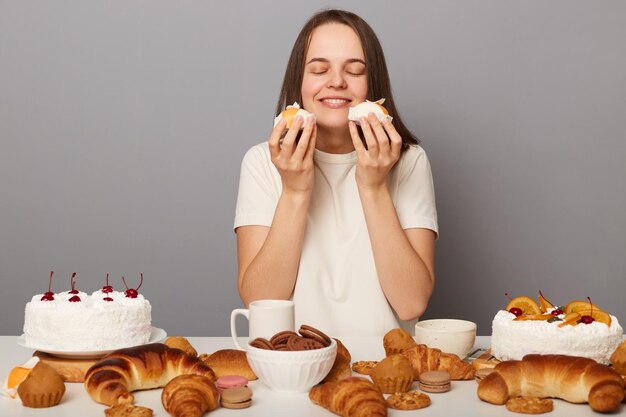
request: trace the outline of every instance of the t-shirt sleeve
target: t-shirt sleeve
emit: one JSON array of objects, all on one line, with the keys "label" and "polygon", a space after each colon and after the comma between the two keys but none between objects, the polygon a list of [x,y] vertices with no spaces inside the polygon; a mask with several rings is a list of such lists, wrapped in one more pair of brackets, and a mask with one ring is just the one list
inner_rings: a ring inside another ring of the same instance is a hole
[{"label": "t-shirt sleeve", "polygon": [[240,226],[253,225],[271,226],[274,214],[280,194],[280,180],[276,178],[277,174],[269,156],[269,152],[263,144],[252,148],[247,152],[242,161],[234,224],[234,230]]},{"label": "t-shirt sleeve", "polygon": [[426,228],[432,230],[438,235],[438,227],[433,179],[429,161],[427,155],[421,147],[417,146],[411,148],[402,156],[399,175],[400,174],[396,204],[396,208],[400,222],[403,229],[416,228]]}]

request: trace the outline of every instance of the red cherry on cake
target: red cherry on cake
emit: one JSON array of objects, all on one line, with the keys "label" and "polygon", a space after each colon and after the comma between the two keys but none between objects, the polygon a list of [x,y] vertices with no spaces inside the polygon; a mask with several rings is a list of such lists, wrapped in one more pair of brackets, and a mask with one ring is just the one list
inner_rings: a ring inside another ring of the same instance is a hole
[{"label": "red cherry on cake", "polygon": [[581,317],[581,321],[583,324],[587,324],[587,325],[592,323],[596,320],[593,317],[593,304],[589,296],[587,298],[589,301],[590,305],[590,309],[591,315],[584,315]]},{"label": "red cherry on cake", "polygon": [[581,322],[584,324],[590,324],[594,322],[595,320],[592,316],[586,315],[585,315],[581,317]]},{"label": "red cherry on cake", "polygon": [[555,309],[550,313],[554,316],[557,316],[563,314],[563,310],[559,309],[561,308],[557,308]]},{"label": "red cherry on cake", "polygon": [[523,312],[522,311],[521,309],[517,307],[514,307],[509,310],[509,311],[512,315],[513,314],[517,317],[521,316]]},{"label": "red cherry on cake", "polygon": [[79,296],[77,295],[75,295],[68,299],[70,300],[67,301],[72,302],[80,302],[81,300]]},{"label": "red cherry on cake", "polygon": [[[107,271],[106,276],[106,285],[102,288],[102,292],[107,294],[113,292],[113,287],[109,285],[108,278],[109,278],[109,274]],[[106,301],[106,298],[105,299]],[[111,300],[112,302],[112,299]]]},{"label": "red cherry on cake", "polygon": [[44,294],[41,299],[41,301],[50,301],[54,300],[54,294],[55,293],[51,292],[51,282],[53,274],[53,271],[50,272],[49,285],[49,291],[44,293]]},{"label": "red cherry on cake", "polygon": [[115,301],[110,297],[106,297],[102,299],[105,301],[110,302]]},{"label": "red cherry on cake", "polygon": [[125,292],[125,296],[128,298],[137,298],[138,294],[138,290],[141,286],[143,282],[143,275],[141,272],[140,277],[140,281],[139,285],[136,289],[130,288],[128,288],[128,286],[123,276],[122,277],[123,282],[127,289]]},{"label": "red cherry on cake", "polygon": [[75,289],[75,279],[76,273],[74,272],[71,277],[71,290],[67,292],[70,294],[78,294],[79,292],[79,291]]}]

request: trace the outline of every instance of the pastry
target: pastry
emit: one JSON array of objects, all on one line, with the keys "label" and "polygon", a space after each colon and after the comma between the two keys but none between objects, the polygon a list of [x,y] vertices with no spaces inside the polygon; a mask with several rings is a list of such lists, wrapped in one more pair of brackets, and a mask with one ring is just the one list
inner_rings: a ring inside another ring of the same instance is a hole
[{"label": "pastry", "polygon": [[558,354],[587,357],[603,364],[609,364],[611,355],[622,341],[623,330],[617,318],[605,312],[590,301],[575,300],[563,306],[555,305],[540,293],[538,301],[526,296],[514,297],[504,309],[497,312],[492,323],[491,354],[499,360],[521,360],[526,354]]},{"label": "pastry", "polygon": [[357,361],[352,364],[352,370],[357,373],[364,375],[370,375],[373,369],[379,362],[377,361]]},{"label": "pastry", "polygon": [[449,373],[452,380],[466,380],[474,378],[475,370],[470,364],[460,359],[457,355],[449,353],[442,352],[438,349],[434,348],[430,348],[423,344],[419,344],[410,349],[406,349],[401,353],[408,357],[414,370],[414,380],[419,380],[419,375],[423,372],[437,370],[445,371]]},{"label": "pastry", "polygon": [[61,400],[65,392],[65,385],[63,380],[59,374],[50,366],[42,362],[38,362],[24,380],[17,388],[18,394],[24,406],[34,408],[45,408],[57,405]]},{"label": "pastry", "polygon": [[389,396],[386,400],[388,407],[391,408],[401,410],[414,410],[424,408],[430,405],[431,403],[430,397],[426,394],[421,393],[417,391],[408,391],[410,392],[395,393]]},{"label": "pastry", "polygon": [[120,404],[105,410],[105,417],[153,417],[153,410],[146,407],[136,406],[128,404]]},{"label": "pastry", "polygon": [[179,349],[188,354],[192,356],[197,356],[197,351],[185,337],[179,336],[171,336],[166,339],[164,343],[169,347]]},{"label": "pastry", "polygon": [[385,120],[391,122],[392,118],[389,114],[388,110],[382,106],[385,100],[383,97],[382,99],[372,102],[366,100],[366,101],[354,106],[349,108],[348,120],[353,121],[359,125],[362,117],[367,117],[369,113],[373,113],[381,123]]},{"label": "pastry", "polygon": [[256,380],[257,376],[250,367],[245,353],[247,352],[233,349],[224,349],[216,351],[212,354],[205,357],[201,354],[201,358],[205,364],[212,368],[217,378],[218,377],[229,375],[239,375],[246,378],[248,380]]},{"label": "pastry", "polygon": [[626,375],[626,340],[620,344],[618,346],[612,354],[610,358],[610,362],[615,370],[622,375]]},{"label": "pastry", "polygon": [[405,355],[397,354],[385,358],[372,369],[370,376],[372,380],[381,390],[384,393],[392,394],[398,392],[405,392],[409,390],[413,382],[413,369],[409,360]]},{"label": "pastry", "polygon": [[187,354],[178,349],[169,348],[164,344],[156,343],[131,348],[121,349],[113,352],[94,364],[87,372],[84,385],[87,391],[94,401],[111,406],[121,403],[132,403],[134,399],[131,391],[150,389],[162,387],[175,377],[184,374],[193,374],[205,376],[213,383],[216,378],[212,370],[198,358]]},{"label": "pastry", "polygon": [[287,122],[286,129],[289,129],[297,116],[301,116],[304,120],[302,126],[304,126],[305,122],[310,118],[315,119],[315,115],[301,108],[297,101],[292,105],[288,105],[283,112],[277,116],[274,120],[274,127],[279,123],[281,119],[285,118]]},{"label": "pastry", "polygon": [[25,363],[19,366],[14,367],[9,373],[7,377],[2,381],[2,385],[0,387],[0,394],[14,399],[17,395],[17,388],[21,382],[25,380],[32,370],[32,369],[40,360],[38,356],[34,356]]},{"label": "pastry", "polygon": [[440,393],[450,391],[451,388],[450,377],[449,373],[445,371],[427,371],[420,374],[419,379],[419,386],[420,390],[427,392],[434,393]]},{"label": "pastry", "polygon": [[184,374],[174,378],[165,385],[162,392],[161,399],[162,404],[166,411],[174,417],[200,417],[207,412],[217,408],[219,395],[214,383],[211,379],[203,375],[189,374]]},{"label": "pastry", "polygon": [[250,407],[252,400],[252,392],[249,388],[245,387],[238,387],[236,388],[231,388],[225,389],[222,393],[220,397],[220,405],[225,408],[234,409],[241,409],[245,408]]},{"label": "pastry", "polygon": [[334,381],[338,381],[352,376],[351,366],[350,368],[351,357],[350,353],[340,340],[335,338],[337,345],[337,353],[333,365],[331,369],[327,375],[321,382],[322,383]]},{"label": "pastry", "polygon": [[394,328],[385,334],[383,338],[383,345],[385,352],[387,356],[400,353],[404,350],[411,348],[417,345],[417,344],[409,332],[401,328]]},{"label": "pastry", "polygon": [[352,377],[336,382],[330,382],[313,387],[309,393],[309,397],[312,402],[344,417],[378,417],[387,416],[387,405],[382,393],[379,388],[367,379],[359,377]]},{"label": "pastry", "polygon": [[479,383],[477,393],[480,399],[487,402],[500,405],[504,404],[512,397],[547,397],[560,398],[573,403],[583,403],[588,402],[593,410],[601,412],[610,412],[618,409],[624,397],[624,384],[619,374],[613,370],[590,359],[563,355],[526,355],[522,361],[505,361],[496,365],[493,372],[486,377]]},{"label": "pastry", "polygon": [[509,411],[527,414],[540,414],[553,411],[553,401],[550,399],[543,399],[535,397],[512,397],[506,403],[506,407]]}]

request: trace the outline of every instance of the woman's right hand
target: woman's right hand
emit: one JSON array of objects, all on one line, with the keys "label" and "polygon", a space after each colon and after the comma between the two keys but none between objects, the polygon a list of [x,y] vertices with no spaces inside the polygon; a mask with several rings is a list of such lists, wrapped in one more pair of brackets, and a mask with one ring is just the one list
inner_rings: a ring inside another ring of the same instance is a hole
[{"label": "woman's right hand", "polygon": [[[309,194],[313,191],[314,175],[313,157],[315,146],[317,128],[314,118],[307,118],[306,124],[301,116],[297,116],[285,136],[280,140],[286,126],[286,121],[283,117],[273,129],[268,142],[272,162],[276,167],[281,177],[283,189],[283,193],[288,192],[299,194]],[[304,127],[300,139],[296,143],[296,138],[304,122]]]}]

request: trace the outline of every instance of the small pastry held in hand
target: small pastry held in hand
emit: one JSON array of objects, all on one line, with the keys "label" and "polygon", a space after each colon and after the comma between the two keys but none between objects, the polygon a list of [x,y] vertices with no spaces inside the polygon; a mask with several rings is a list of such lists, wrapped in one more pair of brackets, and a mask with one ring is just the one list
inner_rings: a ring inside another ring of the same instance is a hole
[{"label": "small pastry held in hand", "polygon": [[297,116],[301,116],[303,119],[302,129],[308,119],[311,118],[315,119],[317,117],[315,115],[301,108],[297,102],[293,102],[295,104],[287,106],[283,112],[274,118],[274,126],[276,126],[283,118],[287,120],[286,129],[288,129],[291,127]]},{"label": "small pastry held in hand", "polygon": [[165,343],[168,347],[173,348],[179,349],[188,354],[192,356],[197,356],[197,351],[185,337],[179,336],[172,336],[165,339]]},{"label": "small pastry held in hand", "polygon": [[381,123],[385,120],[391,122],[393,118],[390,115],[387,109],[381,105],[385,102],[385,97],[374,102],[368,101],[363,102],[355,106],[349,108],[348,120],[353,121],[358,125],[360,125],[360,121],[362,117],[367,117],[369,113],[373,113],[378,119]]}]

